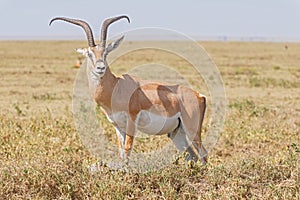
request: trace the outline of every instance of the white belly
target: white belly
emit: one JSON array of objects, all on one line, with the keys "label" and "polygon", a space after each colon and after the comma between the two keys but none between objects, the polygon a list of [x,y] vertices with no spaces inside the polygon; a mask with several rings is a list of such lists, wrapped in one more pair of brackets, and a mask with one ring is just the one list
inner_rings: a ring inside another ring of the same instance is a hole
[{"label": "white belly", "polygon": [[126,113],[127,112],[118,112],[114,113],[112,115],[108,115],[106,116],[110,123],[117,124],[119,128],[122,128],[125,132],[127,123],[127,117],[128,117]]},{"label": "white belly", "polygon": [[[138,130],[146,134],[152,135],[159,134],[159,135],[163,134],[167,134],[171,132],[177,128],[179,124],[179,121],[180,113],[176,113],[174,116],[168,117],[157,115],[147,111],[143,110],[138,113],[138,115],[136,121],[136,125]],[[111,123],[115,123],[120,128],[125,131],[126,130],[127,120],[128,116],[126,112],[118,112],[106,117]]]},{"label": "white belly", "polygon": [[168,117],[160,116],[144,110],[143,110],[138,114],[137,123],[137,127],[140,131],[144,133],[153,135],[158,134],[166,134],[171,132],[178,127],[179,123],[179,121],[180,113],[175,114],[174,116]]}]

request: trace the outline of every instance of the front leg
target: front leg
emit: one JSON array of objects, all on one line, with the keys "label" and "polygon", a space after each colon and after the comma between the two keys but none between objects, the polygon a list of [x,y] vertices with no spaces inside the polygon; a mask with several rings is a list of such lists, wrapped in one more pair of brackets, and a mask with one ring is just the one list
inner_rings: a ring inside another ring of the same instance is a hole
[{"label": "front leg", "polygon": [[129,157],[133,147],[133,143],[136,130],[136,124],[130,119],[128,119],[127,122],[126,135],[125,139],[124,152],[124,158],[127,159]]},{"label": "front leg", "polygon": [[124,152],[124,159],[127,159],[130,155],[132,150],[134,138],[134,136],[126,134]]},{"label": "front leg", "polygon": [[121,159],[125,159],[125,155],[124,150],[125,145],[126,131],[125,133],[124,129],[120,129],[119,127],[115,126],[115,128],[118,138],[119,154]]}]

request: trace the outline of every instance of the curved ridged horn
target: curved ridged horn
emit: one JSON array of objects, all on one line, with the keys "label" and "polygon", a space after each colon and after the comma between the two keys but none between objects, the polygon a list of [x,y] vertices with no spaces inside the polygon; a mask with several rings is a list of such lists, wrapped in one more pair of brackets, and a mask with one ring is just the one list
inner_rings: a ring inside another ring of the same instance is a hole
[{"label": "curved ridged horn", "polygon": [[108,26],[114,22],[115,22],[125,17],[130,24],[130,20],[128,16],[122,15],[123,16],[119,16],[107,19],[103,22],[101,32],[100,42],[100,46],[104,49],[106,44],[107,32]]},{"label": "curved ridged horn", "polygon": [[89,47],[93,47],[97,46],[95,44],[93,35],[92,30],[89,25],[89,24],[84,21],[76,19],[72,19],[64,17],[58,17],[54,18],[50,21],[49,26],[53,23],[51,22],[57,21],[55,20],[60,20],[68,22],[79,26],[83,28],[86,34],[88,42]]}]

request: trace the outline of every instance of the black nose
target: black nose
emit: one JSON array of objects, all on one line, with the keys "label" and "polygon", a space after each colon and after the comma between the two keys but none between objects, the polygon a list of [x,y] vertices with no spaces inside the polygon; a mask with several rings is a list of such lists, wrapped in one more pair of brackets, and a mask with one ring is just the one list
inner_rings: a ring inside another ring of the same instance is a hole
[{"label": "black nose", "polygon": [[104,70],[105,69],[105,65],[104,67],[97,66],[96,69],[100,70]]}]

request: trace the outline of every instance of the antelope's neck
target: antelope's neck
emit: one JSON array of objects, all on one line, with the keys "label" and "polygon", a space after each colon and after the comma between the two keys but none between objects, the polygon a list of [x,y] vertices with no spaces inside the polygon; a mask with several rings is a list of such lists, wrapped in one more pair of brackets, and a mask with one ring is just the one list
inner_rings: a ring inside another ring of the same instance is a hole
[{"label": "antelope's neck", "polygon": [[99,84],[96,89],[94,96],[94,98],[97,104],[101,106],[107,113],[110,113],[111,109],[111,101],[112,95],[114,88],[117,83],[118,79],[110,70],[111,69],[107,68],[105,73],[103,77],[100,79]]}]

